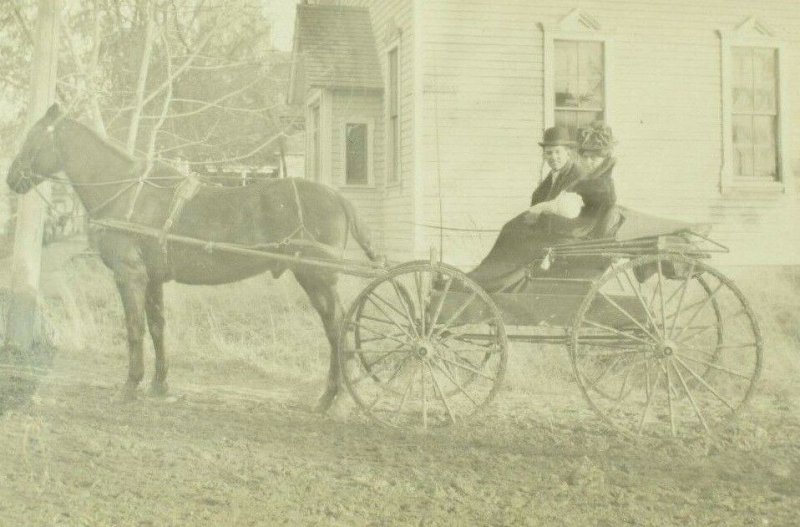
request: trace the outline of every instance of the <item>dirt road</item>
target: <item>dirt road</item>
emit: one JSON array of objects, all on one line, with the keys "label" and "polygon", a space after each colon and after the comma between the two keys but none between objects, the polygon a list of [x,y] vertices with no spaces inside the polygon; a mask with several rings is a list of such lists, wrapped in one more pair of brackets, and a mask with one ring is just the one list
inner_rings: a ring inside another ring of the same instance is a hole
[{"label": "dirt road", "polygon": [[[699,526],[788,526],[800,524],[800,397],[776,381],[793,377],[775,367],[775,351],[770,352],[765,378],[749,412],[716,443],[647,440],[637,443],[607,433],[571,384],[527,379],[523,370],[512,364],[510,381],[487,413],[466,426],[424,433],[399,432],[380,428],[349,412],[347,395],[335,416],[320,417],[309,410],[322,388],[326,358],[322,333],[317,326],[307,335],[286,326],[288,320],[313,321],[304,302],[290,289],[285,299],[253,318],[253,301],[266,305],[268,299],[240,300],[254,288],[246,284],[226,298],[210,291],[188,296],[178,289],[169,297],[172,398],[160,399],[143,396],[129,405],[114,400],[127,363],[119,310],[103,315],[114,290],[109,280],[92,293],[79,273],[52,278],[64,306],[82,302],[87,305],[80,331],[66,332],[75,321],[64,315],[60,350],[29,404],[0,416],[0,526],[424,525]],[[248,347],[251,339],[255,350],[282,345],[289,351],[312,349],[302,360],[289,353],[255,357]]]}]

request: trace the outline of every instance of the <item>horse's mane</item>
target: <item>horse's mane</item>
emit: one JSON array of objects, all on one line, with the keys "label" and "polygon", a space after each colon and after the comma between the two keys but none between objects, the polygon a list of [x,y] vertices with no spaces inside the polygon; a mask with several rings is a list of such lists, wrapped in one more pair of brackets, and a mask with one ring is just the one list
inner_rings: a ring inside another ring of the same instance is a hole
[{"label": "horse's mane", "polygon": [[86,125],[72,118],[65,118],[64,122],[76,127],[82,132],[92,137],[103,147],[115,156],[131,163],[136,163],[140,161],[123,149],[113,138],[103,137],[98,132]]}]

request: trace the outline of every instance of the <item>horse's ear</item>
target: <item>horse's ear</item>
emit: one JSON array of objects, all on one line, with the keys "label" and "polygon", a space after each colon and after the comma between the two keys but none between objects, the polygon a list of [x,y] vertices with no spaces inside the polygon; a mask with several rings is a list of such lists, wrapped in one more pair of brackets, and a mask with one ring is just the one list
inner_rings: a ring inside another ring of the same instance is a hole
[{"label": "horse's ear", "polygon": [[47,111],[45,115],[45,118],[52,120],[56,119],[61,115],[61,111],[60,107],[58,103],[53,103]]}]

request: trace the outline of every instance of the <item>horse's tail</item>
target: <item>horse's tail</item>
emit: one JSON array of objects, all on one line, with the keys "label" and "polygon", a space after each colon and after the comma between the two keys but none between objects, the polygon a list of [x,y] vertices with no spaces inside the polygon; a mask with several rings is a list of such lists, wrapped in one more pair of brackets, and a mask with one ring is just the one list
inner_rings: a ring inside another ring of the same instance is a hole
[{"label": "horse's tail", "polygon": [[360,219],[355,208],[351,202],[342,196],[339,196],[347,221],[348,229],[350,233],[367,256],[372,261],[379,261],[381,258],[375,251],[372,246],[370,231],[366,224]]}]

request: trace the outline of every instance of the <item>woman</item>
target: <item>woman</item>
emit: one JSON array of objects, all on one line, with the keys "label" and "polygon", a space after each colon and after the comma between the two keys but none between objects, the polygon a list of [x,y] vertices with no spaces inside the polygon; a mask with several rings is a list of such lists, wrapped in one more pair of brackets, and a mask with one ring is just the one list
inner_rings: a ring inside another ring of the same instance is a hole
[{"label": "woman", "polygon": [[579,131],[578,151],[579,159],[576,168],[560,174],[555,169],[533,193],[531,207],[505,225],[489,254],[469,276],[489,291],[513,290],[526,275],[537,274],[558,276],[584,274],[584,269],[579,270],[560,262],[548,271],[527,264],[543,259],[547,247],[573,240],[613,236],[616,196],[612,174],[616,161],[613,155],[614,139],[610,128],[599,120]]}]

